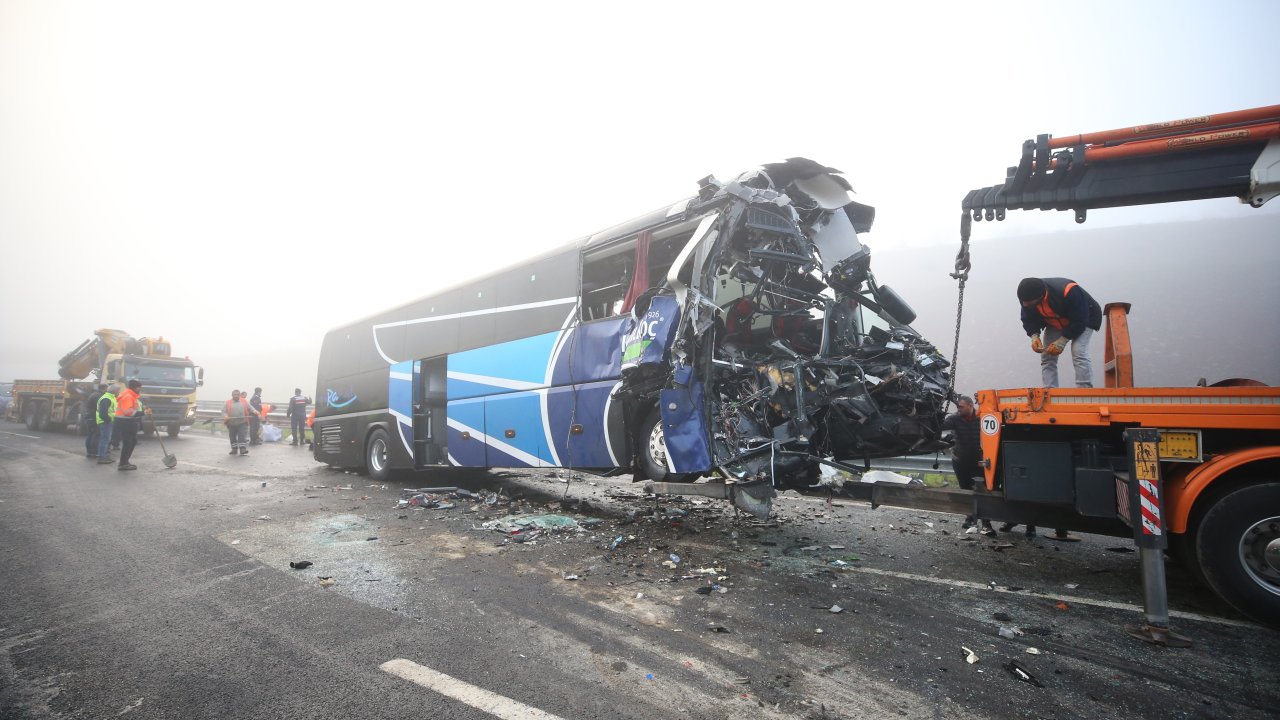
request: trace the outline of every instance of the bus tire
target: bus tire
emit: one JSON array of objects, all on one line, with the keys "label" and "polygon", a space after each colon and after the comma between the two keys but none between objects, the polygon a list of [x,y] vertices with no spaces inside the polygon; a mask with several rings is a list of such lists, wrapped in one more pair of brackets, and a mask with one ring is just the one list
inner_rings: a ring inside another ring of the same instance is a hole
[{"label": "bus tire", "polygon": [[1223,495],[1204,514],[1196,531],[1196,555],[1206,581],[1217,594],[1239,611],[1266,625],[1280,629],[1280,481],[1246,485]]},{"label": "bus tire", "polygon": [[642,425],[639,440],[639,453],[642,469],[651,480],[670,482],[684,482],[690,477],[686,474],[678,474],[670,471],[667,465],[665,439],[662,431],[660,411],[654,408]]},{"label": "bus tire", "polygon": [[389,461],[390,443],[387,431],[377,427],[368,437],[365,446],[365,458],[364,468],[370,479],[376,482],[383,482],[389,478],[390,474]]}]

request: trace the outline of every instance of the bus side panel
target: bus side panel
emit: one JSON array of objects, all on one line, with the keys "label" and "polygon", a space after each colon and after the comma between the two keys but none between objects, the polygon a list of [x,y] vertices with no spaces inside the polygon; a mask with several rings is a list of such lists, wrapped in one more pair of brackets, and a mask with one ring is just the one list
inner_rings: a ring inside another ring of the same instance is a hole
[{"label": "bus side panel", "polygon": [[449,459],[452,464],[471,467],[487,467],[486,447],[484,431],[485,427],[485,398],[472,398],[447,402],[447,421],[448,435],[447,446]]},{"label": "bus side panel", "polygon": [[485,398],[486,453],[488,462],[493,467],[552,467],[556,465],[546,448],[544,427],[545,421],[541,411],[543,391],[528,391],[502,394]]},{"label": "bus side panel", "polygon": [[389,414],[394,422],[392,444],[401,446],[406,454],[402,457],[397,451],[388,453],[393,467],[413,467],[413,407],[416,384],[415,361],[404,361],[391,366],[388,373],[388,406]]},{"label": "bus side panel", "polygon": [[546,385],[547,369],[561,333],[557,331],[455,354],[447,358],[447,396],[451,400],[493,395],[537,388]]},{"label": "bus side panel", "polygon": [[572,329],[570,334],[562,343],[562,349],[556,360],[552,378],[552,386],[560,386],[616,379],[620,377],[623,340],[634,324],[634,320],[629,314],[582,324]]},{"label": "bus side panel", "polygon": [[[552,388],[547,395],[547,413],[549,418],[550,438],[560,466],[598,469],[622,467],[630,463],[626,456],[625,423],[620,404],[614,403],[613,393],[620,383],[616,379],[567,387]],[[576,434],[571,431],[574,425],[581,426],[581,432]]]}]

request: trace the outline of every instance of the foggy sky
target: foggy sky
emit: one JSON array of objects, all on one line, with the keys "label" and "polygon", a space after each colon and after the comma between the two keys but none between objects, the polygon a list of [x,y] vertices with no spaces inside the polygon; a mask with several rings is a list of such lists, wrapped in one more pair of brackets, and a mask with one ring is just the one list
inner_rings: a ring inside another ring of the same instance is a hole
[{"label": "foggy sky", "polygon": [[[102,326],[166,339],[206,369],[205,400],[259,384],[269,399],[285,399],[296,385],[314,393],[316,359],[323,331],[567,241],[688,196],[707,173],[725,178],[761,163],[802,154],[845,171],[864,202],[877,206],[874,258],[916,257],[908,272],[946,274],[954,248],[958,205],[967,190],[1000,182],[1026,137],[1083,132],[1277,103],[1274,84],[1251,70],[1278,66],[1280,4],[1237,2],[1230,13],[1205,13],[1193,2],[1075,3],[1068,21],[1056,6],[1013,3],[890,9],[798,3],[645,3],[616,8],[601,3],[440,6],[415,3],[81,3],[34,1],[0,3],[0,379],[56,377],[57,359]],[[1088,228],[1249,216],[1277,226],[1280,201],[1257,211],[1221,200],[1091,213]],[[1070,219],[1042,217],[983,228],[990,240],[1050,232]],[[950,354],[949,320],[931,337]],[[1071,49],[1050,40],[1058,29],[1071,31]],[[909,296],[925,320],[924,307],[945,303]]]}]

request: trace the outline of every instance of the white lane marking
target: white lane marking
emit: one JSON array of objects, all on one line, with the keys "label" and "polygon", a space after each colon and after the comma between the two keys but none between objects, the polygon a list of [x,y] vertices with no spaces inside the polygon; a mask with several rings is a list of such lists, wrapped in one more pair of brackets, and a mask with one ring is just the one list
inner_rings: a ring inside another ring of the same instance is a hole
[{"label": "white lane marking", "polygon": [[42,439],[42,436],[34,436],[18,433],[7,431],[0,431],[6,434],[31,439]]},{"label": "white lane marking", "polygon": [[[1030,598],[1060,600],[1070,603],[1094,606],[1140,613],[1144,613],[1144,608],[1131,604],[1061,594],[1015,591],[998,586],[993,591]],[[980,583],[919,575],[864,567],[847,568],[855,572],[892,577],[912,581],[919,581],[991,592],[990,586]],[[1170,617],[1222,624],[1253,629],[1261,627],[1254,623],[1184,611],[1169,610]]]},{"label": "white lane marking", "polygon": [[381,664],[380,670],[410,681],[504,720],[525,720],[532,718],[547,720],[563,720],[563,718],[478,687],[405,659],[394,659]]}]

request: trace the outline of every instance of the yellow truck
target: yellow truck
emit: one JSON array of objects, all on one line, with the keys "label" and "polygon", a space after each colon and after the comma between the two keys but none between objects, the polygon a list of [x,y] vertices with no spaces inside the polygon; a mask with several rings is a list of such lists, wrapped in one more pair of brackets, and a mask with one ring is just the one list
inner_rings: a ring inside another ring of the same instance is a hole
[{"label": "yellow truck", "polygon": [[24,422],[30,430],[61,429],[78,425],[80,418],[92,411],[85,404],[97,382],[124,383],[135,378],[143,383],[142,400],[151,410],[156,427],[165,427],[170,437],[176,436],[182,427],[189,427],[195,420],[197,388],[203,384],[203,370],[186,357],[173,357],[171,343],[162,337],[138,339],[121,330],[99,329],[89,338],[59,360],[58,380],[15,379],[6,416],[7,420]]}]

